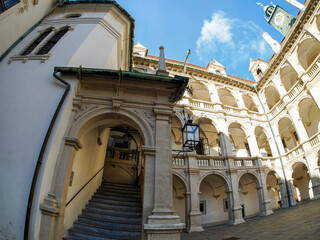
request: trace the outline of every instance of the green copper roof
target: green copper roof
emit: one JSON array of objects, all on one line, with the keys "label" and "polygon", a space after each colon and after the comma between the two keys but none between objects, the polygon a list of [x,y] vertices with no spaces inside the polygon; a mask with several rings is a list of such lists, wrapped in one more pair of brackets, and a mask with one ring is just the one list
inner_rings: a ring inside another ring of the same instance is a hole
[{"label": "green copper roof", "polygon": [[102,75],[112,77],[117,77],[121,76],[122,78],[135,79],[168,83],[172,83],[173,84],[178,85],[174,93],[169,97],[172,104],[182,99],[184,93],[188,85],[189,78],[181,76],[170,77],[166,76],[162,76],[150,74],[132,72],[106,69],[87,68],[77,67],[55,67],[53,71],[57,72],[69,74],[86,75],[90,74],[95,75]]}]

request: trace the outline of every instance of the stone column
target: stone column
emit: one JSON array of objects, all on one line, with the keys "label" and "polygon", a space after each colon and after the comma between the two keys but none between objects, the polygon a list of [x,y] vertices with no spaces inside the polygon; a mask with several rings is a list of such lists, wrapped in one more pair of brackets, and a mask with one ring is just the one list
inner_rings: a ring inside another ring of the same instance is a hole
[{"label": "stone column", "polygon": [[215,84],[210,84],[209,86],[209,90],[211,101],[215,105],[214,109],[217,110],[222,110],[221,102],[218,94],[217,88]]},{"label": "stone column", "polygon": [[297,54],[294,54],[290,56],[287,59],[287,61],[292,67],[296,72],[297,73],[299,78],[301,78],[301,77],[305,72],[304,68],[303,68],[299,62],[299,61],[295,55]]},{"label": "stone column", "polygon": [[272,80],[272,81],[274,84],[279,93],[281,99],[282,98],[284,97],[284,101],[287,102],[291,99],[287,96],[284,96],[288,93],[287,92],[284,86],[283,85],[283,84],[280,77],[280,73],[278,73]]},{"label": "stone column", "polygon": [[258,190],[259,192],[260,190],[261,196],[260,203],[259,203],[261,207],[260,206],[261,211],[260,214],[261,216],[265,216],[269,215],[273,213],[272,208],[267,189],[267,185],[266,180],[267,176],[265,175],[264,168],[261,163],[259,159],[256,159],[256,161],[258,169],[258,175],[260,179],[261,185]]},{"label": "stone column", "polygon": [[[242,216],[242,208],[240,204],[240,201],[238,189],[238,176],[237,171],[234,167],[234,164],[232,163],[233,166],[230,166],[230,169],[227,174],[230,182],[231,184],[232,189],[230,192],[232,201],[230,205],[232,213],[229,215],[229,225],[235,225],[240,224],[245,222],[245,221]],[[229,165],[232,161],[233,163],[233,159],[228,159]]]},{"label": "stone column", "polygon": [[172,174],[171,169],[172,163],[171,140],[171,130],[170,119],[173,112],[171,108],[159,104],[153,108],[156,116],[155,137],[156,146],[154,170],[154,204],[152,214],[148,217],[147,224],[144,224],[144,229],[146,232],[148,240],[162,239],[173,240],[180,239],[180,233],[185,225],[180,222],[179,216],[173,215],[172,205],[173,207],[172,188]]},{"label": "stone column", "polygon": [[155,186],[154,188],[155,182],[154,183],[155,169],[155,154],[156,150],[155,147],[145,146],[143,146],[142,149],[144,158],[145,158],[144,180],[143,189],[143,224],[147,223],[148,218],[152,213],[154,202],[154,192]]},{"label": "stone column", "polygon": [[232,153],[230,139],[229,141],[229,136],[224,133],[225,132],[221,132],[217,135],[219,135],[220,143],[222,151],[222,155],[225,157],[228,170],[227,173],[229,183],[230,187],[228,194],[230,194],[230,205],[231,210],[229,213],[229,224],[232,225],[236,225],[245,222],[242,216],[242,208],[240,204],[239,194],[238,189],[238,176],[237,171],[234,165],[234,154]]},{"label": "stone column", "polygon": [[270,110],[266,100],[265,91],[263,91],[263,94],[260,94],[260,98],[261,102],[263,104],[262,108],[263,106],[267,114]]},{"label": "stone column", "polygon": [[[292,122],[299,137],[299,142],[307,141],[309,138],[309,137],[300,117],[298,110],[295,106],[294,108],[288,109],[288,112],[292,119]],[[307,143],[303,145],[304,150],[307,150],[311,148],[311,147],[310,143]]]},{"label": "stone column", "polygon": [[42,212],[40,227],[40,234],[39,232],[40,239],[62,239],[63,232],[64,216],[64,212],[66,201],[67,194],[68,184],[70,178],[75,152],[82,148],[82,147],[78,139],[74,138],[66,137],[65,140],[65,144],[62,155],[60,159],[57,163],[55,171],[53,177],[51,188],[49,193],[40,206],[41,214]]},{"label": "stone column", "polygon": [[188,232],[200,232],[205,230],[202,227],[201,219],[202,213],[200,212],[199,199],[199,183],[199,178],[200,172],[199,172],[195,156],[191,153],[192,154],[188,154],[188,177],[190,188],[190,192],[187,193],[188,203],[189,206],[188,211],[189,224],[188,228]]},{"label": "stone column", "polygon": [[249,145],[251,156],[251,157],[260,156],[260,151],[255,135],[254,130],[255,130],[251,124],[247,124],[246,127],[246,128],[248,132],[246,133],[247,135],[247,140]]}]

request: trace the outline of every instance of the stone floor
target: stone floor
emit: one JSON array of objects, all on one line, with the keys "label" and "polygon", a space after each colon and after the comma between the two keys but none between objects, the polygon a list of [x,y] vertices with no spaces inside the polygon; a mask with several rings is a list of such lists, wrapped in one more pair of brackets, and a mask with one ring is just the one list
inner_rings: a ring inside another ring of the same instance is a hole
[{"label": "stone floor", "polygon": [[180,236],[182,240],[256,240],[320,240],[320,200],[315,200],[313,201],[309,200],[292,207],[275,211],[274,214],[264,217],[260,217],[252,219],[246,221],[246,223],[234,226],[226,226],[228,225],[206,228],[204,232],[196,233],[184,233]]}]

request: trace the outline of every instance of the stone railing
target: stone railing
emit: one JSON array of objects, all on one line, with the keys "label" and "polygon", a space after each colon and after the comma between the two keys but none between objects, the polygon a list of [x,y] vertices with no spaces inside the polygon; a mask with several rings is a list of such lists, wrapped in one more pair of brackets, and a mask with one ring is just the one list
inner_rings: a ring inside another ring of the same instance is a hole
[{"label": "stone railing", "polygon": [[293,99],[299,91],[300,90],[303,88],[303,84],[302,84],[299,79],[291,88],[288,92],[287,94],[291,100],[292,99]]},{"label": "stone railing", "polygon": [[320,69],[320,56],[318,56],[318,57],[311,65],[307,70],[306,73],[307,75],[310,79],[314,77],[319,73]]},{"label": "stone railing", "polygon": [[239,168],[246,167],[254,167],[256,166],[256,162],[255,158],[235,158],[234,161],[234,166],[237,167],[241,167]]},{"label": "stone railing", "polygon": [[223,111],[228,114],[233,115],[242,115],[242,111],[246,111],[248,115],[252,118],[260,120],[265,120],[265,115],[258,112],[251,111],[247,109],[240,109],[236,107],[227,106],[222,104],[223,103],[212,103],[196,99],[192,99],[188,98],[188,103],[191,107],[196,108],[198,108],[202,110],[214,111],[218,111],[219,112]]},{"label": "stone railing", "polygon": [[280,99],[271,109],[269,113],[270,113],[271,117],[275,116],[279,111],[280,113],[280,111],[285,105],[284,101],[282,100],[284,99]]},{"label": "stone railing", "polygon": [[179,156],[181,155],[176,156],[174,153],[172,157],[173,158],[172,161],[173,166],[184,166],[186,165],[185,158],[184,156]]},{"label": "stone railing", "polygon": [[138,151],[126,149],[114,147],[108,147],[106,153],[106,160],[113,160],[118,161],[116,160],[123,161],[123,160],[128,161],[137,162],[139,158],[139,153]]},{"label": "stone railing", "polygon": [[224,157],[218,156],[198,156],[196,161],[197,161],[198,168],[199,167],[209,167],[220,168],[224,168],[226,166],[225,162]]}]

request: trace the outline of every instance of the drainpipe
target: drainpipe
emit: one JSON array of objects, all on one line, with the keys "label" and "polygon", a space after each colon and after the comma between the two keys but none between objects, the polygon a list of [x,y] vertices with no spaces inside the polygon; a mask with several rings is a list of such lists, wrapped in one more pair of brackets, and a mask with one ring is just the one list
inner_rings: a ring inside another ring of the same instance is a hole
[{"label": "drainpipe", "polygon": [[283,173],[285,182],[286,189],[288,200],[289,207],[293,206],[290,198],[290,194],[289,187],[285,171],[283,161],[281,155],[279,146],[276,140],[274,132],[266,111],[264,106],[262,102],[258,91],[256,87],[258,85],[254,85],[253,87],[255,90],[257,94],[259,100],[262,107],[272,133],[274,141],[276,145],[277,151],[279,155],[280,160]]},{"label": "drainpipe", "polygon": [[57,107],[49,126],[44,140],[39,155],[34,173],[28,201],[27,209],[25,221],[24,236],[24,240],[28,240],[29,238],[29,232],[31,213],[34,196],[36,186],[38,177],[42,163],[43,157],[50,137],[54,126],[60,111],[69,91],[71,87],[70,84],[57,75],[57,71],[55,70],[53,74],[55,78],[66,86],[66,88],[62,97]]}]

